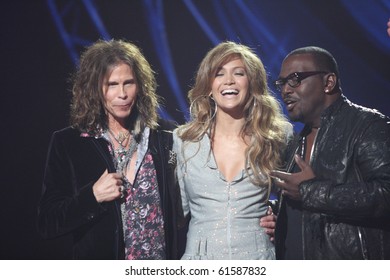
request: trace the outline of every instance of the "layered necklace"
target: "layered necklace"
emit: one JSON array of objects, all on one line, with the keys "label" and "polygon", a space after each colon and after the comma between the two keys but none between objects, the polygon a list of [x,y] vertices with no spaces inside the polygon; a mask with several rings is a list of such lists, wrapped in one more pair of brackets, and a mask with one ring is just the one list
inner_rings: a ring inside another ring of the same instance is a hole
[{"label": "layered necklace", "polygon": [[121,147],[123,147],[127,146],[122,144],[129,138],[130,134],[130,132],[129,131],[123,132],[119,132],[117,138],[114,134],[109,128],[108,131],[110,134],[114,139]]},{"label": "layered necklace", "polygon": [[[122,174],[124,177],[132,157],[137,148],[137,144],[132,134],[128,131],[125,133],[120,131],[116,137],[113,132],[109,129],[108,128],[108,132],[113,139],[119,144],[118,148],[114,149],[114,154],[117,172]],[[128,138],[130,138],[129,143],[128,145],[124,144]]]}]

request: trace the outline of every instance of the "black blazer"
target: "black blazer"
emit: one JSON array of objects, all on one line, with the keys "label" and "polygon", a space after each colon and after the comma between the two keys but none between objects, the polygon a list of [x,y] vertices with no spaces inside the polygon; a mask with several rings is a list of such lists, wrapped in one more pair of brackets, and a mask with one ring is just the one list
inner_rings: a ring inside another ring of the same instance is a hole
[{"label": "black blazer", "polygon": [[[97,139],[93,137],[81,137],[78,130],[69,127],[54,133],[50,143],[43,184],[43,194],[39,205],[38,230],[44,238],[52,238],[67,234],[71,234],[73,238],[73,259],[124,259],[123,233],[119,201],[98,203],[93,195],[92,187],[106,169],[110,172],[116,172],[105,140],[101,138]],[[179,259],[177,241],[177,214],[180,210],[180,200],[179,189],[175,183],[174,174],[175,162],[171,160],[172,133],[163,128],[173,129],[171,125],[165,123],[161,128],[151,131],[149,138],[149,151],[151,152],[156,169],[164,220],[166,244],[166,253],[167,259]]]}]

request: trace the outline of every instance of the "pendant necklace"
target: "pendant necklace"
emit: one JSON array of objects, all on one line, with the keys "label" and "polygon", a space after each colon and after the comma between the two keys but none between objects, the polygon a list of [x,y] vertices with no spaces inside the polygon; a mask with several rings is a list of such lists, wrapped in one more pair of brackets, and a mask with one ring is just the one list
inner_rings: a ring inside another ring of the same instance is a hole
[{"label": "pendant necklace", "polygon": [[[125,178],[126,171],[133,155],[135,152],[137,147],[137,143],[134,138],[130,132],[124,133],[120,133],[117,138],[109,128],[108,131],[109,133],[112,137],[119,145],[118,149],[114,149],[115,166],[118,173],[122,174]],[[129,147],[127,150],[126,147],[128,145],[123,145],[123,143],[130,137]]]},{"label": "pendant necklace", "polygon": [[123,141],[124,142],[129,138],[130,134],[130,132],[129,131],[125,132],[127,133],[121,132],[118,133],[118,137],[115,136],[113,132],[109,129],[108,130],[108,131],[110,134],[119,145],[123,148],[125,148],[126,145],[123,145]]},{"label": "pendant necklace", "polygon": [[[124,222],[128,221],[128,217],[129,213],[126,210],[126,200],[128,190],[132,188],[132,184],[128,180],[126,176],[126,172],[130,163],[131,159],[137,148],[137,143],[134,136],[132,132],[123,133],[119,133],[117,138],[109,128],[108,132],[112,137],[119,145],[119,147],[113,151],[114,162],[117,173],[122,174],[123,180],[123,188],[120,200],[121,201],[120,205],[122,220]],[[128,145],[129,147],[127,150],[125,145],[122,144],[130,137]],[[123,226],[123,236],[125,236],[127,226]],[[110,144],[114,147],[113,143]]]}]

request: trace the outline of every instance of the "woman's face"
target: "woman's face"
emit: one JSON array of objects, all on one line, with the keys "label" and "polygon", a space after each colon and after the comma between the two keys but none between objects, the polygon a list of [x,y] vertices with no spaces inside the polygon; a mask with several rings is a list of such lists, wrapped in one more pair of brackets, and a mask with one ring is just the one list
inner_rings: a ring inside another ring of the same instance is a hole
[{"label": "woman's face", "polygon": [[113,67],[112,72],[108,74],[103,84],[103,91],[105,103],[105,108],[108,115],[109,120],[109,125],[113,123],[117,122],[124,126],[127,118],[130,116],[132,110],[136,103],[138,87],[137,82],[134,75],[132,70],[126,63],[121,63]]},{"label": "woman's face", "polygon": [[248,94],[249,82],[245,66],[240,58],[237,58],[230,61],[223,65],[218,69],[213,81],[212,82],[212,95],[218,107],[218,110],[231,114],[242,116],[245,104],[247,100]]}]

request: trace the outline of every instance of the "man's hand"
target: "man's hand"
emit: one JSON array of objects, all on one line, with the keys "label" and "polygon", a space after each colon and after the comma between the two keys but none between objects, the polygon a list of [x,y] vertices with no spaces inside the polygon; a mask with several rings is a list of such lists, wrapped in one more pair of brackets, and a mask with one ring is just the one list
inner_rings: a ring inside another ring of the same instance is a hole
[{"label": "man's hand", "polygon": [[299,155],[295,155],[295,160],[297,164],[301,170],[301,172],[295,173],[290,173],[279,171],[272,171],[271,176],[275,178],[275,185],[282,190],[282,194],[287,196],[295,200],[301,200],[301,196],[299,190],[299,186],[301,182],[311,179],[315,178],[315,175],[310,165],[305,162]]},{"label": "man's hand", "polygon": [[93,186],[93,192],[98,203],[99,202],[106,202],[114,200],[120,197],[122,193],[123,189],[123,186],[122,175],[121,175],[117,173],[109,173],[106,169],[104,172],[98,180]]}]

